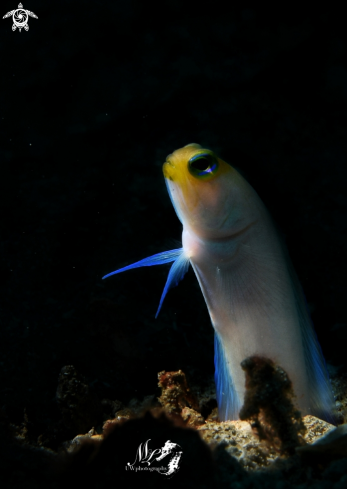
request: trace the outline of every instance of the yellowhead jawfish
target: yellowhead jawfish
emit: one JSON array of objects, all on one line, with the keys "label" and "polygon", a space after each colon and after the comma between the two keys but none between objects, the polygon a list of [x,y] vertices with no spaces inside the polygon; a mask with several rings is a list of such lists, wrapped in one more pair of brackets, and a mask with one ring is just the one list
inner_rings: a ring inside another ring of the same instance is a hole
[{"label": "yellowhead jawfish", "polygon": [[297,406],[303,415],[311,414],[332,422],[333,395],[321,350],[315,334],[302,290],[283,243],[269,214],[259,196],[246,180],[231,166],[219,158],[211,151],[196,144],[189,144],[167,156],[163,169],[167,189],[177,215],[183,225],[182,248],[160,253],[110,273],[102,278],[138,267],[157,265],[173,262],[157,311],[157,317],[166,294],[170,287],[177,285],[184,276],[191,263],[204,296],[215,333],[215,380],[220,420],[238,419],[238,414],[243,402],[245,387],[244,374],[240,365],[246,357],[256,355],[269,358],[284,369],[292,380]]}]

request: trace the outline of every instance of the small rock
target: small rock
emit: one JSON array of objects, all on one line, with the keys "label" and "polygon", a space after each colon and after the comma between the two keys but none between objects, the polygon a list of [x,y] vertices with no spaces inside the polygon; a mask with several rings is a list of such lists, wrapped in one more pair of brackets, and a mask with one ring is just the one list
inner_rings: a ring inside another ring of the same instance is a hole
[{"label": "small rock", "polygon": [[204,424],[206,422],[205,421],[202,415],[193,409],[186,407],[182,409],[181,415],[184,421],[186,421],[188,426],[192,426],[196,427]]}]

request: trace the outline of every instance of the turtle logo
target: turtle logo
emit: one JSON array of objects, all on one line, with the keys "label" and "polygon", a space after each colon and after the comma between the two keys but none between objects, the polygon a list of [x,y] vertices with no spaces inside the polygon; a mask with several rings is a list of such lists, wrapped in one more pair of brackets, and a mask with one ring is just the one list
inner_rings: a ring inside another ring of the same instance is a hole
[{"label": "turtle logo", "polygon": [[39,18],[32,12],[28,10],[23,9],[23,5],[19,2],[18,8],[7,13],[3,16],[3,19],[7,18],[11,16],[12,16],[13,20],[12,30],[14,31],[18,28],[20,33],[22,28],[23,28],[27,31],[29,30],[28,21],[28,17],[30,16],[37,19]]}]

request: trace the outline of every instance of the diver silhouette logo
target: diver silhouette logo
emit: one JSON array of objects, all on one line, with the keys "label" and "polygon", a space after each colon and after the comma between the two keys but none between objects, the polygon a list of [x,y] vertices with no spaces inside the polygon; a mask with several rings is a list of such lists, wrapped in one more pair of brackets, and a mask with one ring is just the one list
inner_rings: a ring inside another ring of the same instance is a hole
[{"label": "diver silhouette logo", "polygon": [[32,12],[28,10],[23,9],[23,5],[19,2],[18,9],[16,9],[6,13],[3,17],[3,19],[7,18],[11,16],[12,16],[13,20],[12,30],[14,31],[18,28],[20,33],[22,28],[23,28],[27,31],[29,30],[28,21],[29,16],[30,16],[37,19],[39,18]]},{"label": "diver silhouette logo", "polygon": [[[183,451],[179,445],[168,440],[167,440],[162,448],[158,448],[153,450],[148,448],[148,442],[151,440],[149,439],[144,443],[140,443],[136,454],[135,461],[131,464],[127,462],[126,470],[137,471],[155,471],[170,478],[179,470],[181,458]],[[151,468],[150,465],[154,462],[159,462],[166,458],[166,465],[159,466],[155,463]]]}]

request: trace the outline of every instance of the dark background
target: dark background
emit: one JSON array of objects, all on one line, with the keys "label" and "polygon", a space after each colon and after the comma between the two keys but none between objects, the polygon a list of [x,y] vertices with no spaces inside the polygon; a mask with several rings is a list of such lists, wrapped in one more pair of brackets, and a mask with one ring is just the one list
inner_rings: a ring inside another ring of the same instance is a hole
[{"label": "dark background", "polygon": [[[213,377],[213,332],[201,292],[192,270],[177,289],[170,291],[157,321],[154,317],[168,271],[168,266],[137,269],[102,281],[102,275],[155,253],[176,247],[182,230],[166,191],[161,166],[167,154],[191,142],[199,143],[242,171],[265,202],[286,238],[288,248],[306,295],[322,350],[330,366],[339,367],[345,363],[346,325],[347,151],[346,140],[347,62],[345,16],[326,8],[280,7],[275,11],[256,3],[230,4],[203,2],[193,5],[179,0],[156,3],[135,1],[53,2],[26,0],[22,6],[39,16],[29,19],[29,32],[12,32],[12,18],[0,20],[0,404],[9,416],[22,418],[25,407],[30,418],[47,426],[58,416],[55,397],[59,372],[64,365],[73,365],[87,380],[99,397],[125,402],[157,393],[157,372],[181,369],[201,387]],[[15,0],[1,2],[1,16],[17,7]]]}]

